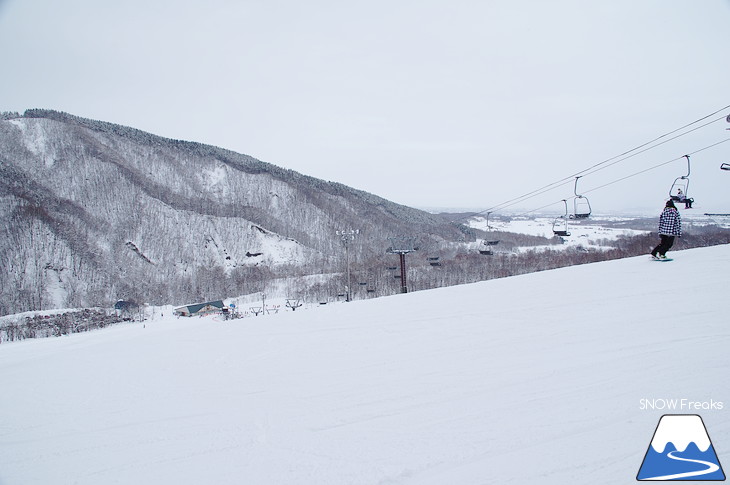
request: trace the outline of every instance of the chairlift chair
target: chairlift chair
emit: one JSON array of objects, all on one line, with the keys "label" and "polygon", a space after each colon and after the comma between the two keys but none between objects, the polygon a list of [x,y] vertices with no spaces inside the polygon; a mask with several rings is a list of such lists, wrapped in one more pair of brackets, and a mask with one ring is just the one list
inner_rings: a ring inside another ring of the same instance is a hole
[{"label": "chairlift chair", "polygon": [[427,259],[429,263],[432,267],[437,267],[441,266],[440,257],[436,256],[437,257],[428,257]]},{"label": "chairlift chair", "polygon": [[588,218],[591,214],[591,206],[588,198],[582,195],[578,194],[577,187],[578,179],[582,177],[578,175],[575,179],[574,192],[575,196],[574,201],[574,212],[573,217],[577,219],[583,219]]},{"label": "chairlift chair", "polygon": [[495,239],[490,239],[488,238],[490,231],[491,233],[491,228],[489,224],[489,216],[492,212],[487,212],[486,217],[486,228],[487,236],[483,241],[484,248],[478,250],[481,255],[493,255],[494,253],[490,246],[494,246],[498,245],[500,241]]},{"label": "chairlift chair", "polygon": [[[704,215],[710,218],[713,222],[719,226],[723,227],[727,227],[730,222],[730,213],[705,213]],[[730,171],[730,163],[722,163],[719,169],[726,171]],[[730,122],[730,115],[728,115],[728,122]]]},{"label": "chairlift chair", "polygon": [[567,200],[563,199],[565,210],[564,214],[555,218],[552,225],[552,228],[554,235],[562,237],[570,236],[570,232],[568,230],[568,209]]},{"label": "chairlift chair", "polygon": [[691,170],[690,163],[690,159],[689,155],[684,155],[687,161],[687,174],[676,178],[669,191],[669,195],[670,199],[676,202],[686,203],[686,200],[693,201],[689,196],[689,178]]}]

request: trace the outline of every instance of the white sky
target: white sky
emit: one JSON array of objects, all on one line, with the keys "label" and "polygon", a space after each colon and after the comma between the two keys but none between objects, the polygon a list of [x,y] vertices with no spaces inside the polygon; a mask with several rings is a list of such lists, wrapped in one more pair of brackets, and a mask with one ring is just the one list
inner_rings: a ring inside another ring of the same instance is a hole
[{"label": "white sky", "polygon": [[[322,1],[260,0],[190,2],[177,0],[127,0],[120,2],[93,0],[0,0],[0,111],[48,108],[135,127],[163,136],[217,145],[313,176],[350,185],[403,204],[420,207],[488,208],[580,171],[729,105],[730,0],[613,0],[609,2],[517,0]],[[595,212],[607,213],[638,208],[661,209],[674,178],[686,173],[686,162],[678,161],[588,194]],[[722,120],[685,137],[581,179],[581,193],[728,138],[730,125]],[[730,161],[730,142],[693,155],[690,193],[704,212],[730,211],[730,173],[718,171],[720,163]],[[572,183],[543,196],[526,201],[517,208],[532,209],[550,204],[544,211],[563,211],[560,199],[573,195]],[[726,108],[711,119],[730,114]]]}]

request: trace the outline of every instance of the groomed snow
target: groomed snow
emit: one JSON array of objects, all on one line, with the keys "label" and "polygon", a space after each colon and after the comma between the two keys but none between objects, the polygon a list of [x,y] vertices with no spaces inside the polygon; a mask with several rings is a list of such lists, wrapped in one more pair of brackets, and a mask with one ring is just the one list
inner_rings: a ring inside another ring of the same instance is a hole
[{"label": "groomed snow", "polygon": [[689,414],[701,414],[722,464],[730,461],[730,392],[728,385],[730,331],[727,296],[730,279],[730,246],[672,252],[673,263],[650,262],[647,256],[574,267],[467,285],[225,322],[212,318],[177,319],[168,317],[65,337],[0,344],[0,484],[333,484],[500,484],[633,483],[660,416],[682,410],[641,409],[640,400],[673,398],[724,403],[724,410],[684,410]]}]

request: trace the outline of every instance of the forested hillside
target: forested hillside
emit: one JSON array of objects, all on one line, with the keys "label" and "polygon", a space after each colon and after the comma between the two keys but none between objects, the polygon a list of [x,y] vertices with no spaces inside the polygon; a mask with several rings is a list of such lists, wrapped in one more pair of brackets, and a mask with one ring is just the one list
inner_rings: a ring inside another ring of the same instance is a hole
[{"label": "forested hillside", "polygon": [[51,308],[108,305],[120,298],[152,303],[192,301],[262,291],[268,278],[342,272],[345,255],[337,230],[359,229],[355,250],[351,251],[354,266],[374,257],[382,259],[390,236],[411,233],[432,246],[464,238],[460,228],[432,214],[398,205],[368,193],[317,179],[214,146],[163,138],[128,127],[78,117],[50,110],[27,110],[23,115],[6,113],[0,119],[0,257],[4,270],[0,275],[0,314]]}]

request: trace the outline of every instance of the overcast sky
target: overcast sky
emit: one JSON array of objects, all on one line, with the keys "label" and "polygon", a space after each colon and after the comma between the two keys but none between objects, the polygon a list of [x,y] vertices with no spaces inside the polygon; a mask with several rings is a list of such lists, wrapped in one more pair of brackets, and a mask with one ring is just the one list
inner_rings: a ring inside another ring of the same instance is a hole
[{"label": "overcast sky", "polygon": [[[318,178],[340,182],[409,206],[486,209],[573,174],[730,105],[730,0],[553,0],[369,0],[365,1],[211,0],[204,2],[177,0],[0,0],[0,112],[47,108],[135,127],[158,135],[216,145]],[[636,208],[661,208],[674,178],[686,174],[686,162],[680,160],[602,188],[605,184],[730,138],[729,108],[710,118],[723,120],[581,179],[578,192],[588,192],[595,213],[608,213]],[[702,211],[730,211],[730,173],[718,170],[720,163],[730,161],[730,142],[693,154],[690,191]],[[570,183],[512,208],[562,211],[560,199],[574,195]]]}]

